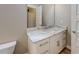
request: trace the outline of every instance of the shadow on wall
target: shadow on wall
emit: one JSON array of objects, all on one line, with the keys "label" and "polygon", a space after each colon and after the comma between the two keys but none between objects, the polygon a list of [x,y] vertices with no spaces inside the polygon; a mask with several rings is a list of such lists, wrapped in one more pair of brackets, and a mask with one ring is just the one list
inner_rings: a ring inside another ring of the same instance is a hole
[{"label": "shadow on wall", "polygon": [[14,53],[17,54],[22,54],[26,53],[28,48],[26,47],[28,47],[27,43],[28,39],[27,41],[27,35],[26,37],[24,33],[23,32],[22,37],[21,35],[17,41],[16,47]]}]

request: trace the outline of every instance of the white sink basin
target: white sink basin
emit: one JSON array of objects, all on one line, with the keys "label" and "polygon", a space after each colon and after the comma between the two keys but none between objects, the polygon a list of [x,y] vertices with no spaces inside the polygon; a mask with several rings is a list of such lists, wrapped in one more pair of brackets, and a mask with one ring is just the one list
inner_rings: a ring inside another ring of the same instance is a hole
[{"label": "white sink basin", "polygon": [[46,34],[46,32],[40,31],[31,31],[33,32],[29,32],[28,34],[34,36],[39,36],[40,35],[41,36],[45,34]]}]

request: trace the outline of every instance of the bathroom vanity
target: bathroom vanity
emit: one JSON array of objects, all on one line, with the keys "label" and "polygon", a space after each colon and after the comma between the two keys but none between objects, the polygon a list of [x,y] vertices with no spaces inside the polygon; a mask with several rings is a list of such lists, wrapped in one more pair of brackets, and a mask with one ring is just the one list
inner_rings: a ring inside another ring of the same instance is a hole
[{"label": "bathroom vanity", "polygon": [[66,32],[65,34],[66,30],[66,29],[59,27],[51,27],[53,28],[41,29],[37,29],[32,31],[28,31],[27,33],[28,37],[28,47],[29,53],[32,53],[35,54],[33,53],[38,54],[48,54],[46,53],[52,54],[56,54],[61,52],[66,45]]},{"label": "bathroom vanity", "polygon": [[[28,30],[27,28],[28,43],[28,47],[29,53],[35,54],[33,53],[38,54],[44,54],[48,53],[51,54],[55,54],[59,53],[64,49],[62,48],[66,47],[66,35],[65,31],[66,33],[66,28],[60,27],[61,26],[57,26],[49,27],[52,25],[41,26],[42,24],[42,6],[38,5],[40,6],[31,5],[28,5],[28,6],[27,10],[28,8],[27,13],[28,17],[27,18],[27,26]],[[35,14],[37,15],[34,15]]]}]

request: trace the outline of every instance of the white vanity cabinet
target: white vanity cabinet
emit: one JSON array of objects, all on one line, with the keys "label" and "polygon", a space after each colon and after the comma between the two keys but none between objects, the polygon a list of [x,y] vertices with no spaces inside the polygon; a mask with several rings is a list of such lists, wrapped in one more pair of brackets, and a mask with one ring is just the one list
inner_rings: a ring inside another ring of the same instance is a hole
[{"label": "white vanity cabinet", "polygon": [[[30,54],[31,53],[31,54],[33,53],[34,54],[35,53],[35,54],[47,54],[48,52],[49,54],[57,54],[60,53],[62,51],[64,47],[66,47],[66,33],[65,33],[65,30],[61,28],[60,30],[58,27],[57,30],[54,28],[48,31],[51,31],[49,34],[48,33],[45,33],[45,34],[40,34],[38,33],[39,35],[34,35],[34,33],[37,33],[37,32],[35,32],[33,33],[32,31],[28,36],[28,49]],[[56,30],[54,31],[54,29]],[[51,30],[52,30],[52,31]]]},{"label": "white vanity cabinet", "polygon": [[51,54],[56,54],[62,51],[63,49],[66,45],[66,37],[65,32],[61,32],[61,33],[56,34],[50,38],[50,48],[49,49],[51,50],[49,50]]}]

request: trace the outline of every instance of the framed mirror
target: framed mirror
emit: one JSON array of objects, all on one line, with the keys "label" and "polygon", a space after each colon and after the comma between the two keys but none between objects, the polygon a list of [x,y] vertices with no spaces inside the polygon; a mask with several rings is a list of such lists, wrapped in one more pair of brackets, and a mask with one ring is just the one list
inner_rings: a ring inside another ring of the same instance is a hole
[{"label": "framed mirror", "polygon": [[38,27],[42,25],[42,6],[40,5],[27,5],[27,28],[33,28]]}]

